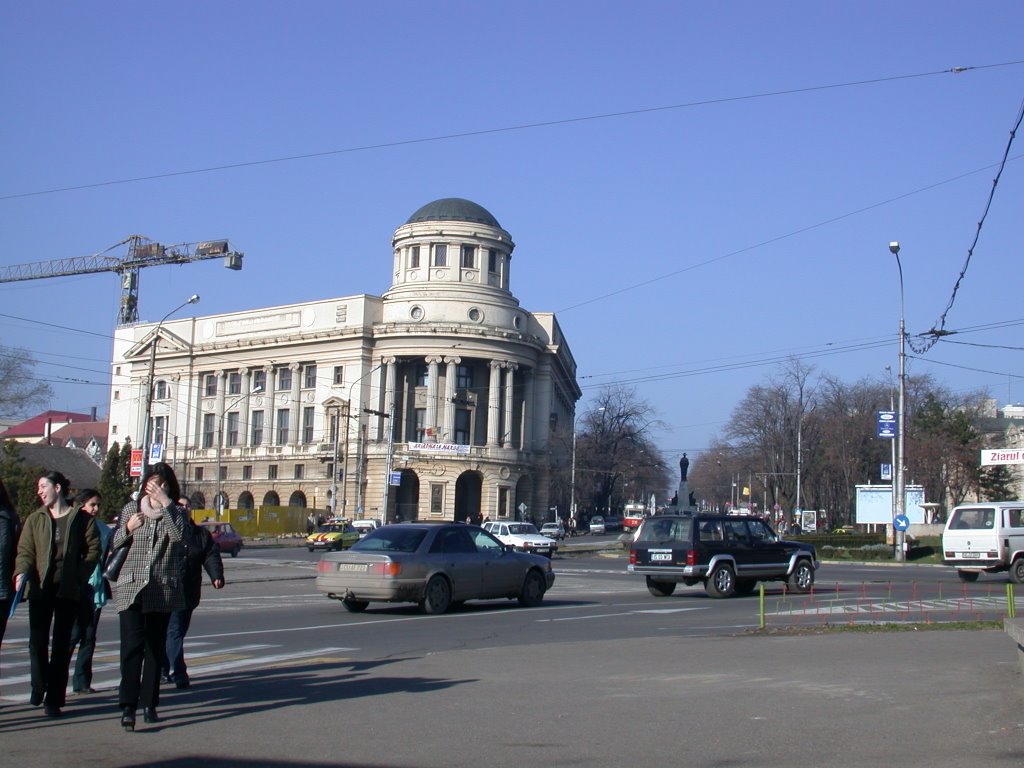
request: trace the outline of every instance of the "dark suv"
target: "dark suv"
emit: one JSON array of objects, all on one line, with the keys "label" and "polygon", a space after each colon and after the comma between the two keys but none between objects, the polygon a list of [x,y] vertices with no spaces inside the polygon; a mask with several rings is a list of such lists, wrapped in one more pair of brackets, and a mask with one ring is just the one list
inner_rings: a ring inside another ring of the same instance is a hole
[{"label": "dark suv", "polygon": [[702,582],[710,597],[721,598],[751,593],[759,580],[785,580],[792,591],[804,593],[811,590],[819,563],[813,545],[781,540],[763,520],[750,517],[703,514],[689,516],[661,515],[644,520],[631,545],[628,570],[633,573],[645,575],[648,589],[655,596],[671,596],[679,582],[691,586]]}]

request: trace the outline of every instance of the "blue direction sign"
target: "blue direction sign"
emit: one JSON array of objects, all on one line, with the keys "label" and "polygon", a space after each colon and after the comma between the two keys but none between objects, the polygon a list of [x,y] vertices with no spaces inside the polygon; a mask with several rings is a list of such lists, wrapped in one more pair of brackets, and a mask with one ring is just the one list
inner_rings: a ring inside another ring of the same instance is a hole
[{"label": "blue direction sign", "polygon": [[900,514],[893,519],[893,526],[896,531],[906,531],[909,527],[910,523],[909,519],[906,515]]},{"label": "blue direction sign", "polygon": [[878,433],[878,438],[887,438],[891,439],[896,437],[897,423],[896,412],[892,411],[879,411],[877,415]]}]

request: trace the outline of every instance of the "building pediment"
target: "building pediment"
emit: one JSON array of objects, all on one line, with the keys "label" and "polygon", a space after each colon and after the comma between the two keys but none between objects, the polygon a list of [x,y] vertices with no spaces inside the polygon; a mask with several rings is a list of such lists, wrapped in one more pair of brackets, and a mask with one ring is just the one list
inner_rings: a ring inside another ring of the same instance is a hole
[{"label": "building pediment", "polygon": [[151,347],[156,343],[156,352],[162,354],[182,353],[187,355],[191,350],[191,346],[186,340],[164,328],[160,327],[149,333],[124,353],[125,360],[137,360],[147,358],[151,353]]}]

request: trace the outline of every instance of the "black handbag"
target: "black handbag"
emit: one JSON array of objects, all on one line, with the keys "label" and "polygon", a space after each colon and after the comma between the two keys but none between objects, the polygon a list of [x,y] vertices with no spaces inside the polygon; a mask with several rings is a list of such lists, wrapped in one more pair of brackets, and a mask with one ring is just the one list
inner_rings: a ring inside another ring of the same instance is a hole
[{"label": "black handbag", "polygon": [[129,552],[130,542],[121,547],[110,552],[104,565],[103,576],[108,581],[115,582],[119,579],[120,572]]}]

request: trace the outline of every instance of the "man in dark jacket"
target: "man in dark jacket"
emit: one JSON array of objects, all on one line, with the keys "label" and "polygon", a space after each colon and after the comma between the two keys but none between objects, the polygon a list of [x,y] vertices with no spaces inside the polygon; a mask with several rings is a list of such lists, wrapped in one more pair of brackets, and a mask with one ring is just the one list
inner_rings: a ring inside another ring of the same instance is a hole
[{"label": "man in dark jacket", "polygon": [[172,612],[168,628],[164,669],[165,681],[174,683],[178,689],[189,688],[190,682],[184,657],[183,642],[190,625],[192,614],[200,602],[204,568],[214,588],[219,590],[225,585],[223,565],[219,549],[208,530],[202,526],[197,525],[191,517],[192,508],[188,499],[182,498],[179,503],[190,515],[186,523],[183,541],[186,551],[184,582],[186,609]]},{"label": "man in dark jacket", "polygon": [[13,506],[1,479],[0,482],[0,646],[2,644],[15,591],[13,586],[15,565],[16,549],[21,528],[21,521]]}]

